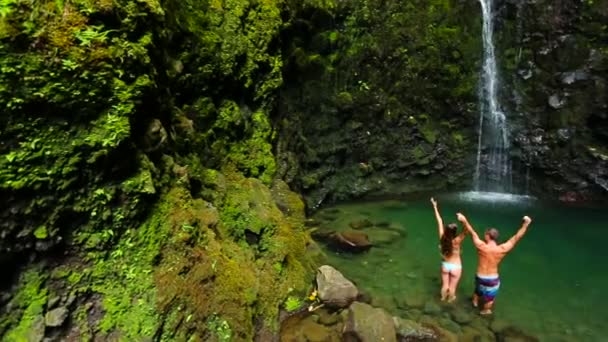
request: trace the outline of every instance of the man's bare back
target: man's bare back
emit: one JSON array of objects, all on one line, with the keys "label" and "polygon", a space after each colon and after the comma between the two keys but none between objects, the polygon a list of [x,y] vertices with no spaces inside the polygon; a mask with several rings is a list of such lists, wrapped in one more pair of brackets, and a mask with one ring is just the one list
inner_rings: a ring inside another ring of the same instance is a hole
[{"label": "man's bare back", "polygon": [[478,252],[478,258],[479,256],[476,279],[476,288],[472,303],[476,306],[481,295],[486,301],[482,314],[490,314],[494,299],[500,286],[499,271],[499,266],[504,257],[512,250],[520,239],[524,236],[531,221],[530,217],[526,216],[523,217],[523,223],[521,227],[514,236],[504,243],[499,245],[496,241],[498,237],[498,231],[492,228],[487,230],[484,235],[485,241],[481,240],[464,215],[458,213],[457,218],[472,235],[473,242]]},{"label": "man's bare back", "polygon": [[477,248],[479,260],[478,262],[477,273],[479,275],[486,275],[486,276],[499,274],[498,267],[500,263],[507,253],[500,245],[485,243]]}]

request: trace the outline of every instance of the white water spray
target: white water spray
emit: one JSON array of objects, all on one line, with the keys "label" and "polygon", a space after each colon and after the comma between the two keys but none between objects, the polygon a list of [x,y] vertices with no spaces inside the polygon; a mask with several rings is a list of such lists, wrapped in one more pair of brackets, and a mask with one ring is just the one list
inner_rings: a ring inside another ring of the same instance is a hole
[{"label": "white water spray", "polygon": [[482,32],[483,44],[483,59],[482,80],[479,99],[480,105],[479,137],[478,142],[477,163],[474,181],[474,187],[476,191],[504,192],[511,192],[512,188],[511,169],[509,154],[509,141],[506,117],[500,106],[498,99],[498,91],[499,81],[493,39],[493,0],[480,0],[483,18],[483,28]]}]

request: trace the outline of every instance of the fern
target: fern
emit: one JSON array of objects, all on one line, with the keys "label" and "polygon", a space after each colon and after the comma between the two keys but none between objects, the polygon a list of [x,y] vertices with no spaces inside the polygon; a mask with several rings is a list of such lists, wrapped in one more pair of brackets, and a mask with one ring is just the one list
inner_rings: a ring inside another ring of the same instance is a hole
[{"label": "fern", "polygon": [[0,0],[0,17],[5,18],[12,12],[12,5],[16,3],[18,1],[14,0]]}]

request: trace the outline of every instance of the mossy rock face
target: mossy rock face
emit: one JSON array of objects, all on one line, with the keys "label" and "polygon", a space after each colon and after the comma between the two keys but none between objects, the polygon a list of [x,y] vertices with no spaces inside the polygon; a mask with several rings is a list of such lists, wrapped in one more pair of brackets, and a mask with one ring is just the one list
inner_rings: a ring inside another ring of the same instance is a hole
[{"label": "mossy rock face", "polygon": [[[314,210],[327,202],[351,199],[377,192],[390,193],[389,184],[398,179],[413,183],[418,181],[420,164],[435,175],[446,176],[445,167],[434,168],[436,164],[450,164],[452,171],[464,169],[474,160],[465,157],[475,149],[474,141],[455,140],[450,136],[456,129],[464,136],[474,136],[478,120],[475,110],[477,101],[476,87],[481,39],[480,17],[470,14],[479,12],[478,3],[449,1],[418,1],[354,2],[326,3],[327,11],[333,18],[334,26],[316,25],[314,3],[294,4],[295,13],[292,21],[286,26],[284,36],[292,38],[287,53],[299,56],[286,61],[284,77],[287,86],[283,89],[280,104],[286,118],[294,123],[281,125],[279,158],[290,160],[297,173],[292,169],[288,180],[291,187],[303,193],[308,209]],[[314,75],[298,62],[307,57],[320,62]],[[429,146],[421,153],[415,149],[419,146]],[[319,44],[320,36],[329,38]],[[304,21],[308,30],[300,30]]]},{"label": "mossy rock face", "polygon": [[[277,332],[279,309],[288,297],[306,292],[313,276],[314,265],[307,251],[311,239],[303,229],[303,204],[285,185],[277,187],[294,202],[292,215],[283,214],[273,199],[271,190],[256,179],[249,179],[237,174],[226,175],[226,201],[213,203],[194,197],[184,185],[178,185],[163,194],[149,217],[141,226],[124,232],[118,242],[108,250],[91,250],[80,262],[52,267],[50,279],[43,269],[33,270],[23,274],[8,311],[2,313],[0,332],[6,338],[22,339],[35,329],[40,318],[44,329],[44,317],[47,299],[51,288],[55,297],[76,296],[67,303],[60,299],[62,306],[77,303],[63,334],[76,333],[84,339],[109,338],[123,340],[135,340],[160,336],[164,339],[186,339],[196,336],[203,340],[250,341],[261,326]],[[228,219],[235,211],[231,205],[238,199],[248,200],[251,206],[238,208],[244,223],[267,222],[254,242]]]},{"label": "mossy rock face", "polygon": [[[273,201],[270,190],[255,179],[247,179],[240,176],[232,175],[227,177],[228,185],[226,200],[222,206],[218,207],[219,215],[223,218],[216,227],[205,224],[200,218],[209,216],[200,212],[200,206],[189,208],[176,208],[169,218],[169,224],[179,231],[183,221],[200,233],[198,238],[174,239],[162,252],[160,266],[155,276],[159,293],[159,304],[164,312],[168,310],[181,317],[190,317],[186,326],[179,326],[180,331],[198,330],[201,335],[212,333],[197,323],[203,321],[208,322],[207,326],[221,327],[224,320],[237,340],[251,340],[255,328],[252,324],[258,317],[269,327],[276,328],[279,306],[293,289],[305,289],[311,273],[305,252],[309,238],[282,213]],[[247,235],[231,224],[230,216],[234,213],[232,197],[245,200],[251,206],[238,208],[243,215],[240,220],[251,223],[252,233],[256,223],[267,219],[274,226],[263,226],[255,242],[250,244]],[[238,191],[234,196],[231,191]]]}]

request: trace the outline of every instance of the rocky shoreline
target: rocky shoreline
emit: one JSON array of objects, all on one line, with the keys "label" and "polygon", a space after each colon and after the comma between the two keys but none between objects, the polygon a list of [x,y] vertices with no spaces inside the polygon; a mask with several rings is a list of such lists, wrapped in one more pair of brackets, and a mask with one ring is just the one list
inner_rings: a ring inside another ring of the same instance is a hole
[{"label": "rocky shoreline", "polygon": [[354,283],[343,276],[338,270],[328,265],[323,265],[317,269],[315,285],[319,296],[307,306],[286,315],[282,321],[280,337],[274,339],[283,342],[317,342],[350,341],[373,342],[377,341],[394,342],[419,341],[522,341],[531,342],[539,340],[506,321],[493,317],[489,318],[476,315],[459,304],[448,305],[433,301],[425,304],[422,308],[414,306],[409,307],[405,317],[393,316],[383,308],[372,305],[373,299],[361,292]]}]

